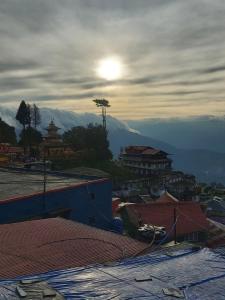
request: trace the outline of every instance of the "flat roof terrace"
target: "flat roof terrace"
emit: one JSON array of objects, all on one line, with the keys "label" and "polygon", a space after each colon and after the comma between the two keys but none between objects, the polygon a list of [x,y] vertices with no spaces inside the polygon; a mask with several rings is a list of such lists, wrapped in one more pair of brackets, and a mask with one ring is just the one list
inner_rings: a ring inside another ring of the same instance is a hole
[{"label": "flat roof terrace", "polygon": [[[13,198],[21,197],[37,193],[43,192],[44,188],[44,174],[40,173],[34,172],[7,170],[3,168],[0,168],[0,201],[1,201]],[[81,184],[87,182],[91,181],[86,179],[77,177],[69,177],[57,175],[47,174],[46,179],[46,191],[48,191],[63,188]],[[99,180],[91,180],[92,182]]]}]

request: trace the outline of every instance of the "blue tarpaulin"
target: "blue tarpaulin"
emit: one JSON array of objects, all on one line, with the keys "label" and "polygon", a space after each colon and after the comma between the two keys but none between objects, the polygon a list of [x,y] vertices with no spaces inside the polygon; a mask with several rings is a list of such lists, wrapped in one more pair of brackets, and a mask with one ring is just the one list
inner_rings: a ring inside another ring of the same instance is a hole
[{"label": "blue tarpaulin", "polygon": [[[218,300],[225,299],[225,252],[223,248],[216,251],[205,248],[197,251],[191,248],[182,250],[165,250],[139,257],[129,259],[112,264],[104,265],[98,265],[87,267],[56,271],[31,277],[25,278],[44,280],[52,287],[61,293],[67,299],[102,299],[106,300],[115,299],[177,299],[173,296],[169,296],[165,294],[163,289],[167,289],[174,288],[181,291],[183,299],[196,300]],[[15,292],[16,285],[19,279],[0,281],[0,299],[18,299]]]}]

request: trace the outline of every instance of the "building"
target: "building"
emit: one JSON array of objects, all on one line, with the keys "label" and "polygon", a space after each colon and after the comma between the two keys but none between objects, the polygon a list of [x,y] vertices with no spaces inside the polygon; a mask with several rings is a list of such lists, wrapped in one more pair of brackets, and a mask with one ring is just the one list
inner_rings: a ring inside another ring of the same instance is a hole
[{"label": "building", "polygon": [[70,146],[64,143],[63,143],[61,135],[58,132],[60,128],[55,125],[53,120],[48,124],[50,125],[46,128],[47,132],[47,135],[45,136],[43,141],[41,145],[40,144],[42,155],[43,156],[47,158],[69,157],[74,154],[74,152]]},{"label": "building", "polygon": [[175,237],[175,231],[177,240],[182,241],[186,240],[187,241],[195,242],[200,241],[205,241],[207,232],[209,228],[209,223],[205,215],[201,209],[200,204],[194,202],[188,201],[181,201],[177,202],[176,199],[171,199],[169,196],[167,201],[165,196],[163,200],[162,197],[159,201],[143,204],[131,204],[127,205],[122,208],[122,213],[123,219],[128,220],[128,224],[132,229],[137,231],[139,227],[145,224],[157,226],[165,228],[167,235],[166,241],[173,240]]},{"label": "building", "polygon": [[107,231],[102,230],[79,223],[59,218],[52,218],[50,219],[38,220],[9,224],[0,225],[0,250],[1,254],[0,267],[0,279],[11,278],[24,275],[32,275],[55,270],[78,267],[84,267],[93,264],[110,262],[130,257],[135,255],[147,248],[147,244],[139,242],[127,237]]},{"label": "building", "polygon": [[[163,190],[168,190],[179,198],[186,200],[194,199],[196,195],[196,181],[195,176],[183,173],[184,172],[172,170],[172,160],[168,157],[168,153],[161,150],[146,146],[129,146],[122,150],[119,158],[121,164],[139,177],[136,181],[134,180],[127,183],[127,186],[133,184],[138,183],[141,188],[147,190],[145,191],[154,197],[158,197]],[[123,183],[121,188],[123,189],[123,187],[126,183]],[[123,193],[129,195],[129,192]]]},{"label": "building", "polygon": [[225,276],[224,272],[225,260],[225,253],[224,248],[212,250],[207,248],[199,249],[180,245],[177,247],[168,247],[143,256],[134,257],[109,265],[97,265],[90,267],[67,269],[41,274],[38,276],[30,276],[24,277],[24,281],[20,282],[18,278],[5,281],[5,280],[0,281],[0,293],[3,299],[18,299],[16,289],[18,285],[25,290],[30,287],[36,290],[37,281],[44,283],[56,292],[59,293],[67,299],[142,299],[155,300],[159,299],[166,300],[178,299],[209,300],[224,300],[224,294]]},{"label": "building", "polygon": [[7,166],[21,160],[21,159],[23,156],[24,152],[23,148],[19,147],[13,146],[7,143],[0,143],[0,166]]},{"label": "building", "polygon": [[172,195],[166,191],[167,192],[165,192],[155,201],[158,203],[177,203],[180,201]]},{"label": "building", "polygon": [[168,153],[161,150],[146,146],[129,146],[124,148],[121,152],[119,157],[121,164],[125,167],[129,168],[130,171],[138,175],[147,177],[153,175],[158,175],[167,170],[171,170],[172,160],[168,158]]},{"label": "building", "polygon": [[0,224],[17,222],[34,219],[58,216],[106,229],[112,227],[112,185],[110,180],[106,178],[98,178],[72,174],[47,172],[45,177],[43,173],[36,171],[31,172],[19,169],[15,170],[0,169],[0,180],[1,184],[0,203]]}]

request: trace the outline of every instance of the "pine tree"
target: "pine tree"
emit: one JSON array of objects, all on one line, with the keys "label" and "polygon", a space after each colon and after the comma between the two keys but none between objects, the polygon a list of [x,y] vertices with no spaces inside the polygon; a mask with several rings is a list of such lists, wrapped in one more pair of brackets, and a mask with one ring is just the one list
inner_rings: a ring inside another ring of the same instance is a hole
[{"label": "pine tree", "polygon": [[39,124],[40,126],[41,121],[41,117],[39,108],[34,104],[31,108],[31,118],[33,127],[36,129]]},{"label": "pine tree", "polygon": [[26,125],[28,125],[30,121],[30,118],[29,109],[24,100],[22,100],[18,109],[16,116],[16,120],[18,120],[21,124],[23,126],[23,130],[25,130]]}]

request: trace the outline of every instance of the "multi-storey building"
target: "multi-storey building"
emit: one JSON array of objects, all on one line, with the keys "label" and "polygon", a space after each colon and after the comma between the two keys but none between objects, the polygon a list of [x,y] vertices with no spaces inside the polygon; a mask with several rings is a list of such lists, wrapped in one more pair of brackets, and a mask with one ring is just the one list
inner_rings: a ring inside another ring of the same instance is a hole
[{"label": "multi-storey building", "polygon": [[161,150],[146,146],[128,146],[123,149],[120,154],[119,158],[123,166],[129,168],[130,170],[138,175],[143,176],[160,175],[166,171],[171,170],[172,160],[168,157],[168,153]]}]

